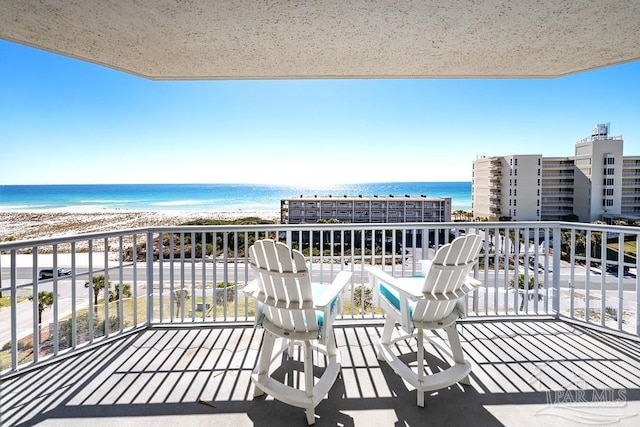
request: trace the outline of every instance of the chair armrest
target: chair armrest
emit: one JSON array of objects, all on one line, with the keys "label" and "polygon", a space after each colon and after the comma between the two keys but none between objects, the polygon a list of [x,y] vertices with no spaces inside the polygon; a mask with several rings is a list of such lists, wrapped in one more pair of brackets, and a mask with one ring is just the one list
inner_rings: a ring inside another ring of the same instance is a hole
[{"label": "chair armrest", "polygon": [[331,284],[326,288],[328,288],[318,299],[314,301],[314,304],[317,309],[322,309],[331,304],[334,299],[341,294],[341,293],[350,280],[352,275],[352,273],[348,271],[340,271]]},{"label": "chair armrest", "polygon": [[459,299],[463,297],[477,288],[482,282],[474,278],[469,276],[465,281],[465,283],[458,290],[454,291],[447,292],[441,293],[424,293],[423,297],[428,300],[442,301],[445,300],[454,300]]},{"label": "chair armrest", "polygon": [[[393,289],[403,296],[413,301],[423,298],[423,294],[421,291],[421,287],[419,288],[412,286],[407,286],[406,280],[403,282],[402,278],[395,278],[381,269],[374,266],[367,266],[367,270],[369,274],[370,281],[375,288],[379,282],[383,282],[387,286]],[[422,277],[420,280],[423,281]]]},{"label": "chair armrest", "polygon": [[472,291],[479,287],[482,283],[481,281],[473,277],[469,276],[468,276],[463,286],[464,289],[467,290],[467,293]]},{"label": "chair armrest", "polygon": [[258,279],[254,279],[248,283],[241,289],[239,289],[239,293],[243,294],[243,295],[248,297],[257,298],[257,296],[259,292],[259,286]]}]

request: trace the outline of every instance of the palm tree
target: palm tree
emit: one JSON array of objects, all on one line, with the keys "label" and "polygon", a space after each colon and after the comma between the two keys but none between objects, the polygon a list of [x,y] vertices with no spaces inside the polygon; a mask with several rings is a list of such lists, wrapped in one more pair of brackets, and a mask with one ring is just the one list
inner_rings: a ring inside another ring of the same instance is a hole
[{"label": "palm tree", "polygon": [[[39,291],[38,294],[38,331],[39,337],[41,333],[42,314],[45,309],[53,304],[54,300],[54,296],[53,292],[47,291]],[[29,300],[33,302],[33,296],[29,296]]]},{"label": "palm tree", "polygon": [[176,308],[175,317],[179,316],[181,306],[182,302],[183,298],[185,302],[190,298],[188,290],[184,289],[178,289],[174,291],[174,295],[176,304]]},{"label": "palm tree", "polygon": [[[130,298],[132,294],[131,289],[131,285],[119,283],[112,287],[110,282],[109,287],[109,293],[108,298],[109,302],[116,302],[120,300],[120,292],[122,287],[122,296],[125,298]],[[122,304],[118,303],[116,305],[118,312],[118,319],[123,320],[123,308]]]},{"label": "palm tree", "polygon": [[[53,304],[54,300],[54,296],[53,292],[47,291],[39,291],[38,294],[38,323],[40,324],[42,321],[42,314],[45,309]],[[33,302],[33,296],[29,296],[29,300]]]},{"label": "palm tree", "polygon": [[130,298],[132,295],[131,288],[131,284],[116,284],[112,290],[110,285],[109,288],[110,288],[109,293],[109,302],[113,302],[120,299],[120,289],[122,286],[122,296],[125,298]]},{"label": "palm tree", "polygon": [[[94,294],[94,310],[97,314],[98,308],[98,301],[101,290],[105,287],[105,275],[96,275],[98,276],[93,276],[92,281],[92,286]],[[90,284],[87,280],[84,285],[86,289],[90,287]]]},{"label": "palm tree", "polygon": [[591,233],[591,248],[592,246],[591,255],[593,256],[600,257],[601,252],[602,248],[602,233],[598,231],[595,231]]},{"label": "palm tree", "polygon": [[453,211],[452,214],[454,221],[463,221],[466,216],[466,212],[464,210],[460,209]]},{"label": "palm tree", "polygon": [[[524,306],[524,293],[523,291],[525,287],[525,279],[524,274],[518,274],[518,291],[522,296],[522,298],[519,310],[522,311]],[[532,292],[535,288],[535,278],[529,275],[527,289]],[[509,285],[511,288],[515,288],[515,283],[514,279],[509,279]],[[540,281],[538,281],[538,289],[544,288],[544,284]],[[533,292],[527,295],[529,299],[533,299]],[[538,300],[542,300],[542,295],[538,292]]]}]

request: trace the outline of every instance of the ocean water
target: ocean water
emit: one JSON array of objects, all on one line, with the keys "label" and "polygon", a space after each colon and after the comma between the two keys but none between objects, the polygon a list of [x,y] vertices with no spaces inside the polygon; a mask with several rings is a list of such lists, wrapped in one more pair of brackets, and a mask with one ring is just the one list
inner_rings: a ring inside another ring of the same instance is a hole
[{"label": "ocean water", "polygon": [[202,211],[225,212],[238,211],[279,213],[281,199],[297,196],[320,196],[335,195],[362,196],[385,195],[403,196],[452,197],[452,210],[471,210],[471,182],[414,182],[394,183],[376,183],[337,185],[312,188],[308,187],[273,185],[227,184],[128,184],[106,185],[0,185],[0,211],[42,211],[95,212],[115,210],[130,211]]}]

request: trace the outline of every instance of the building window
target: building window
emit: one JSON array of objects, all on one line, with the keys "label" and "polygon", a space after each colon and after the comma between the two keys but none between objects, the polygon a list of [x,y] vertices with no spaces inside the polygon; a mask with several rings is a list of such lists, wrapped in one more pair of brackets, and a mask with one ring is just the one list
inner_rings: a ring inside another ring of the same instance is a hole
[{"label": "building window", "polygon": [[607,163],[605,164],[613,165],[615,160],[614,158],[610,157],[608,158],[607,159]]},{"label": "building window", "polygon": [[541,159],[539,158],[537,159],[538,163],[538,166],[542,165],[541,164]]},{"label": "building window", "polygon": [[540,176],[541,175],[541,171],[538,167],[537,171],[537,175]]},{"label": "building window", "polygon": [[518,164],[518,160],[516,157],[515,162],[515,166],[519,165]]},{"label": "building window", "polygon": [[514,169],[514,175],[518,176],[517,175],[517,169]]},{"label": "building window", "polygon": [[513,164],[513,159],[511,159],[509,161],[511,167]]},{"label": "building window", "polygon": [[514,179],[514,186],[517,186],[517,179]]},{"label": "building window", "polygon": [[537,202],[537,206],[540,206],[540,201],[538,198]]},{"label": "building window", "polygon": [[540,210],[539,209],[535,212],[537,212],[536,214],[539,218],[540,214]]},{"label": "building window", "polygon": [[514,196],[517,196],[517,189],[514,189]]},{"label": "building window", "polygon": [[608,175],[614,175],[614,168],[608,168],[607,171],[608,171]]},{"label": "building window", "polygon": [[540,189],[537,189],[537,196],[540,196]]},{"label": "building window", "polygon": [[517,199],[514,199],[513,204],[513,206],[516,206],[517,204]]},{"label": "building window", "polygon": [[537,179],[537,185],[540,186],[540,179]]}]

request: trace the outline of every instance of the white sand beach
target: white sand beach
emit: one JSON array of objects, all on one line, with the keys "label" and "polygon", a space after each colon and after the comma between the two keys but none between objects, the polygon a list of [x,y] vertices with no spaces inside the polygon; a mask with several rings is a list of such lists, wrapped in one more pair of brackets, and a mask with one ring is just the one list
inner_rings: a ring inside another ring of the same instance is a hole
[{"label": "white sand beach", "polygon": [[72,235],[83,233],[122,230],[132,228],[156,226],[172,226],[199,219],[224,220],[231,220],[248,217],[258,217],[269,220],[278,221],[279,217],[279,212],[252,212],[244,211],[222,212],[176,211],[137,212],[129,211],[82,212],[38,211],[22,212],[16,211],[0,212],[0,242],[11,240],[21,240]]}]

